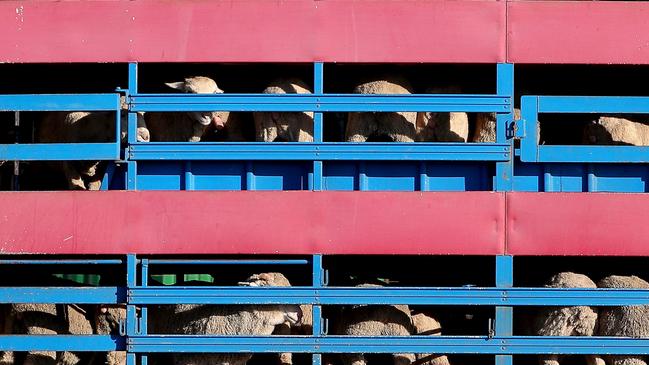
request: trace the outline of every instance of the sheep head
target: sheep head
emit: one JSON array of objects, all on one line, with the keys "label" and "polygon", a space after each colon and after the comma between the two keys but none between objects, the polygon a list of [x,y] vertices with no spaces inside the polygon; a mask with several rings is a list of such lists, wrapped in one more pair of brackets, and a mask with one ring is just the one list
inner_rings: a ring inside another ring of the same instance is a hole
[{"label": "sheep head", "polygon": [[[185,93],[198,94],[219,94],[224,92],[217,85],[215,81],[210,78],[201,76],[194,76],[196,77],[185,78],[184,81],[165,83],[167,86]],[[190,117],[197,123],[203,126],[207,126],[212,123],[218,131],[225,127],[225,120],[216,112],[189,112]]]}]

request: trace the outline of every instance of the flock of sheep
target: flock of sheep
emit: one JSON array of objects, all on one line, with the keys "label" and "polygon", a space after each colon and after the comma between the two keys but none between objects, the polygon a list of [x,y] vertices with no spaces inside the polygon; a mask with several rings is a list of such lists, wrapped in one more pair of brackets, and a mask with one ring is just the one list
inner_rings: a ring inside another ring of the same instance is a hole
[{"label": "flock of sheep", "polygon": [[[177,305],[149,306],[149,334],[235,335],[311,335],[313,328],[312,310],[309,305]],[[29,304],[14,304],[5,306],[5,334],[118,334],[120,323],[127,316],[123,305],[83,306],[79,305]],[[543,307],[534,316],[532,334],[543,336],[616,336],[649,337],[649,306],[600,307],[574,306],[570,307]],[[406,305],[356,305],[342,307],[332,320],[331,335],[380,336],[441,335],[441,325],[436,319],[411,309]],[[0,361],[5,364],[40,365],[69,365],[92,364],[125,365],[125,352],[111,352],[106,354],[34,351],[27,353],[4,352]],[[635,276],[608,276],[596,284],[587,276],[570,272],[562,272],[553,276],[546,287],[557,288],[638,288],[649,289],[649,283]],[[244,365],[253,355],[244,353],[199,353],[189,354],[177,353],[172,356],[173,365]],[[420,354],[393,354],[394,365],[451,365],[445,355]],[[291,286],[288,280],[282,273],[264,273],[253,275],[238,284],[242,286]],[[646,365],[642,356],[610,356],[602,357],[591,355],[586,357],[588,365]],[[363,354],[340,354],[342,365],[363,365],[367,363]],[[560,355],[540,355],[540,365],[559,365]],[[278,362],[282,365],[293,365],[292,354],[279,354]],[[373,284],[360,284],[365,287],[377,286]]]},{"label": "flock of sheep", "polygon": [[[496,142],[496,120],[494,113],[483,113],[469,114],[462,112],[441,113],[437,112],[358,112],[349,113],[343,138],[348,142],[384,141],[407,142]],[[199,142],[219,132],[226,136],[226,141],[246,141],[246,120],[240,113],[216,111],[212,112],[152,112],[138,114],[137,127],[137,140],[142,142],[153,141],[182,141]],[[48,143],[61,142],[108,142],[114,139],[114,118],[111,112],[57,112],[46,114],[36,135],[36,142]],[[313,142],[313,112],[255,112],[253,116],[256,142]],[[616,144],[649,145],[649,126],[636,118],[624,116],[594,116],[592,121],[584,128],[583,142],[587,144]],[[69,190],[99,190],[101,183],[101,167],[99,161],[54,163],[54,167],[65,175]],[[413,89],[406,79],[394,76],[357,84],[353,91],[357,94],[413,94]],[[194,94],[207,94],[224,93],[213,79],[201,76],[187,78],[183,81],[165,84],[178,92]],[[293,78],[275,80],[262,91],[267,94],[312,94],[311,88],[303,81]],[[427,93],[460,93],[461,89],[454,87],[428,88]],[[126,138],[126,123],[122,123],[122,141]],[[126,107],[123,105],[122,120],[126,120]],[[515,108],[515,119],[519,118],[520,111]]]}]

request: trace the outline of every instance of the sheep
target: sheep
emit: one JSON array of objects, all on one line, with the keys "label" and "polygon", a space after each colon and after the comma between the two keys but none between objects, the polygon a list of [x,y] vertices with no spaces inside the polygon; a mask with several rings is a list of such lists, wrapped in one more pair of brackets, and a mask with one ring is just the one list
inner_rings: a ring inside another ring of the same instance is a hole
[{"label": "sheep", "polygon": [[[48,335],[65,334],[88,335],[93,334],[92,324],[86,316],[87,308],[76,305],[36,304],[11,304],[12,311],[11,315],[14,328],[20,328],[15,332],[31,335]],[[23,365],[74,365],[82,362],[85,357],[82,353],[43,351],[32,351],[27,353]]]},{"label": "sheep", "polygon": [[[298,325],[291,325],[288,321],[281,325],[277,326],[273,334],[280,335],[287,335],[291,334],[296,335],[312,335],[313,328],[312,305],[299,305],[303,315],[301,323]],[[256,287],[261,286],[274,286],[287,287],[292,286],[286,277],[280,273],[263,273],[263,274],[254,274],[245,281],[238,284],[240,285]],[[280,364],[289,365],[293,363],[291,353],[280,353]]]},{"label": "sheep", "polygon": [[[334,327],[335,334],[340,335],[365,336],[408,336],[416,332],[411,319],[409,307],[406,305],[358,305],[348,307],[343,310],[339,320]],[[363,354],[345,354],[341,355],[343,365],[364,365],[366,362]],[[393,354],[394,362],[395,365],[408,365],[415,360],[415,354]],[[357,287],[380,287],[380,285],[370,284],[362,284]]]},{"label": "sheep", "polygon": [[[379,139],[387,137],[392,141],[397,142],[414,142],[416,137],[417,112],[353,112],[348,114],[348,121],[346,129],[346,142],[364,142],[374,139]],[[383,79],[367,82],[356,86],[353,92],[356,94],[412,94],[413,90],[409,83],[403,79],[395,77],[391,77]]]},{"label": "sheep", "polygon": [[622,117],[602,116],[586,125],[583,134],[583,144],[606,145],[622,145],[645,146],[649,146],[649,124],[640,121]]},{"label": "sheep", "polygon": [[[120,323],[125,323],[127,314],[125,305],[119,304],[117,305],[102,305],[97,308],[94,319],[95,323],[95,333],[103,335],[118,335],[120,332]],[[122,351],[110,351],[105,356],[105,361],[100,361],[101,364],[112,365],[126,365],[126,352]]]},{"label": "sheep", "polygon": [[[441,336],[441,324],[435,319],[422,313],[419,313],[411,316],[416,335],[428,335]],[[421,364],[428,365],[450,365],[447,355],[440,355],[434,356],[430,354],[415,354],[416,358],[418,362],[425,361]],[[430,358],[427,362],[425,358]]]},{"label": "sheep", "polygon": [[[225,128],[229,114],[226,112],[147,112],[145,116],[146,125],[150,131],[151,141],[164,142],[178,142],[182,141],[195,142],[199,142],[207,127],[212,123],[217,130]],[[200,76],[186,78],[182,81],[168,83],[164,84],[171,88],[185,93],[196,94],[219,94],[223,92],[211,78]]]},{"label": "sheep", "polygon": [[[126,310],[124,305],[97,306],[88,305],[26,304],[7,304],[8,312],[5,321],[4,334],[52,335],[61,334],[87,335],[94,334],[106,335],[119,333],[119,322],[126,319]],[[32,351],[27,353],[22,364],[41,365],[70,365],[82,363],[92,363],[97,355],[96,353],[72,352]],[[100,364],[115,365],[124,365],[126,360],[125,351],[112,351],[105,355],[107,361],[101,360]],[[14,352],[7,351],[2,354],[0,363],[15,364]],[[92,312],[96,312],[94,318],[91,317]]]},{"label": "sheep", "polygon": [[[534,334],[540,336],[591,336],[595,334],[598,317],[597,309],[589,306],[571,306],[567,307],[546,307],[542,309],[536,319],[534,326]],[[548,288],[597,288],[596,284],[586,275],[569,272],[562,272],[553,276],[545,286]],[[549,355],[541,355],[539,359],[540,365],[558,365],[561,355],[555,354]],[[604,365],[600,358],[593,355],[588,355],[587,359],[588,365]]]},{"label": "sheep", "polygon": [[[270,335],[274,332],[276,327],[288,321],[292,325],[298,324],[303,316],[299,305],[201,305],[180,304],[176,305],[153,307],[150,313],[152,320],[150,324],[151,333],[184,334],[237,335]],[[214,365],[218,364],[243,365],[251,358],[251,354],[230,353],[220,354],[200,353],[202,354],[174,354],[174,365]]]},{"label": "sheep", "polygon": [[[469,127],[468,114],[464,112],[418,112],[416,122],[417,130],[417,140],[423,142],[468,142]],[[425,91],[429,94],[439,94],[460,93],[460,89],[456,87],[442,87],[438,88],[432,88]]]},{"label": "sheep", "polygon": [[[276,141],[287,142],[313,142],[313,123],[314,114],[311,112],[255,112],[253,115],[256,133],[256,141],[263,142],[272,142]],[[298,79],[292,78],[290,79],[282,79],[276,80],[263,90],[263,94],[312,94],[311,88],[305,83]]]},{"label": "sheep", "polygon": [[[481,143],[496,143],[496,113],[475,113],[475,127],[473,135],[471,139],[472,142]],[[520,120],[521,116],[520,109],[514,107],[514,120]],[[537,142],[540,141],[540,128],[537,128]]]},{"label": "sheep", "polygon": [[[76,142],[95,143],[110,142],[115,140],[115,112],[49,112],[44,115],[37,133],[36,141],[40,143],[69,143]],[[55,170],[63,172],[69,189],[74,190],[96,190],[100,189],[106,162],[92,161],[54,161],[48,164]],[[147,142],[149,138],[148,131],[144,123],[143,113],[137,113],[137,141]],[[127,110],[121,110],[121,142],[125,141],[127,132]]]},{"label": "sheep", "polygon": [[[639,338],[644,338],[649,337],[649,306],[645,305],[629,306],[603,307],[599,308],[598,327],[598,335],[605,336],[619,336]],[[599,288],[616,288],[631,289],[636,288],[645,289],[649,289],[649,283],[642,279],[636,276],[618,276],[612,275],[601,280],[597,283]],[[621,356],[606,356],[606,362],[610,365],[647,365],[644,356],[639,355]]]}]

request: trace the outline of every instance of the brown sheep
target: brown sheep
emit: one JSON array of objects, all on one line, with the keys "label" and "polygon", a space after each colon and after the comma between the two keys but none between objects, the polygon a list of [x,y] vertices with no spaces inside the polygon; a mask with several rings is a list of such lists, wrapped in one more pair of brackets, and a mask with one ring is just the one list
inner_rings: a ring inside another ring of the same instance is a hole
[{"label": "brown sheep", "polygon": [[636,117],[621,118],[623,117],[602,116],[595,121],[588,123],[584,129],[583,143],[587,144],[604,145],[622,145],[645,146],[649,146],[649,120],[640,120]]},{"label": "brown sheep", "polygon": [[[419,112],[417,115],[417,140],[423,142],[467,142],[468,138],[469,130],[468,114],[464,112]],[[432,94],[456,94],[462,91],[457,87],[442,87],[428,89],[425,93]]]},{"label": "brown sheep", "polygon": [[[637,305],[633,306],[608,306],[599,308],[598,329],[597,334],[601,336],[618,336],[638,338],[645,338],[649,337],[649,306],[645,305]],[[633,288],[645,289],[649,289],[649,283],[642,279],[636,276],[608,276],[598,282],[598,287],[602,288],[635,289]],[[619,355],[613,356],[606,356],[606,363],[610,365],[647,365],[644,355],[633,355],[627,356]]]},{"label": "brown sheep", "polygon": [[[346,129],[346,142],[365,142],[374,138],[386,137],[395,142],[414,142],[416,137],[416,131],[417,113],[413,112],[386,112],[382,113],[374,112],[353,112],[348,114],[348,121]],[[413,90],[409,83],[405,80],[400,78],[393,77],[387,79],[371,81],[359,85],[352,91],[356,94],[412,94]]]},{"label": "brown sheep", "polygon": [[[151,141],[168,142],[180,142],[184,141],[195,142],[200,141],[208,126],[212,123],[217,130],[225,128],[229,114],[226,112],[149,112],[145,114],[146,125],[151,133]],[[219,94],[224,92],[217,85],[215,81],[207,77],[198,76],[187,78],[183,81],[178,82],[166,83],[166,85],[174,89],[185,93],[194,94]]]},{"label": "brown sheep", "polygon": [[[476,113],[475,116],[476,123],[475,124],[475,129],[471,141],[478,143],[496,143],[496,113]],[[514,110],[514,120],[518,120],[521,118],[520,109],[516,108]],[[537,143],[540,139],[540,128],[537,128]]]},{"label": "brown sheep", "polygon": [[[409,307],[406,305],[356,305],[347,307],[342,312],[340,318],[334,327],[335,335],[366,336],[408,336],[416,332],[411,319]],[[366,361],[363,354],[343,354],[341,357],[344,365],[365,365]],[[408,365],[415,360],[415,354],[393,354],[394,361],[394,365]],[[362,284],[358,287],[380,287],[379,285],[369,284]]]},{"label": "brown sheep", "polygon": [[[441,324],[435,319],[422,313],[412,315],[412,320],[415,330],[415,335],[426,335],[441,336]],[[429,361],[424,362],[422,365],[450,365],[447,355],[441,355],[431,356],[431,354],[416,354],[416,359],[419,361],[427,357],[431,357]]]},{"label": "brown sheep", "polygon": [[[313,142],[313,120],[314,116],[312,112],[255,112],[253,115],[255,124],[256,136],[256,140],[260,142],[272,142],[276,141],[289,142]],[[265,94],[312,94],[311,88],[305,83],[298,79],[281,79],[273,82],[262,92]]]},{"label": "brown sheep", "polygon": [[[16,332],[31,335],[48,335],[65,334],[88,335],[93,334],[93,329],[91,323],[86,316],[87,308],[74,305],[37,304],[11,304],[12,310],[13,324],[14,328],[18,328]],[[68,352],[38,351],[32,351],[27,353],[23,365],[74,365],[82,362],[82,355],[79,353]]]},{"label": "brown sheep", "polygon": [[[94,143],[111,142],[115,140],[115,114],[111,112],[50,112],[45,114],[37,133],[36,141],[40,143],[71,143],[75,142]],[[54,161],[47,164],[57,171],[62,171],[65,176],[69,190],[100,190],[106,163],[102,161]],[[145,126],[142,113],[138,113],[137,141],[148,142],[148,131]],[[125,141],[127,126],[127,110],[121,110],[121,141]]]},{"label": "brown sheep", "polygon": [[[597,309],[589,306],[570,306],[566,307],[546,307],[542,309],[536,319],[534,326],[534,334],[540,336],[591,336],[595,333],[598,317]],[[597,286],[591,279],[584,275],[570,272],[562,272],[553,276],[545,286],[548,288],[596,288]],[[540,355],[539,360],[540,365],[559,365],[561,357],[558,353],[549,355]],[[589,365],[604,365],[599,357],[591,355],[586,357]]]}]

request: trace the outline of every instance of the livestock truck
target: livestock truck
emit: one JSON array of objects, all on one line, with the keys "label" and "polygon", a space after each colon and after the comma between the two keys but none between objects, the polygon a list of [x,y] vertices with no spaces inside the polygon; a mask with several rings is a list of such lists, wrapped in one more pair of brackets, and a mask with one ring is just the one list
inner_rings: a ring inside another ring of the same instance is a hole
[{"label": "livestock truck", "polygon": [[[442,0],[148,1],[0,1],[0,188],[0,301],[2,305],[1,361],[8,363],[108,364],[230,363],[225,354],[251,354],[236,363],[391,364],[390,354],[436,354],[417,363],[433,363],[445,355],[451,364],[584,363],[583,355],[603,355],[605,363],[643,363],[649,344],[642,331],[648,324],[649,291],[641,284],[612,288],[594,284],[611,275],[649,279],[646,258],[649,254],[647,132],[649,64],[649,6],[646,2]],[[243,314],[296,306],[302,324],[310,313],[313,326],[296,335],[296,318],[287,315],[290,331],[264,332],[215,329],[225,310],[244,323]],[[440,337],[408,328],[407,333],[351,333],[344,324],[367,321],[391,325],[382,315],[396,309],[409,325],[417,312],[441,322]],[[587,313],[592,323],[589,331],[568,331],[560,336],[541,336],[537,326],[542,313]],[[559,273],[582,274],[594,283],[580,287],[547,283]],[[174,332],[159,330],[161,324],[178,325],[183,310],[203,311],[202,317]],[[281,273],[293,286],[267,287],[254,281],[263,273]],[[188,126],[193,139],[158,137],[196,117]],[[626,323],[618,332],[601,332],[611,318]],[[351,121],[360,129],[374,127],[359,139],[350,138]],[[81,313],[89,330],[76,330],[72,318]],[[477,138],[483,126],[490,125],[490,138]],[[160,308],[172,309],[168,317],[154,319]],[[100,317],[111,323],[108,331],[96,320]],[[118,351],[119,357],[96,355]]]}]

